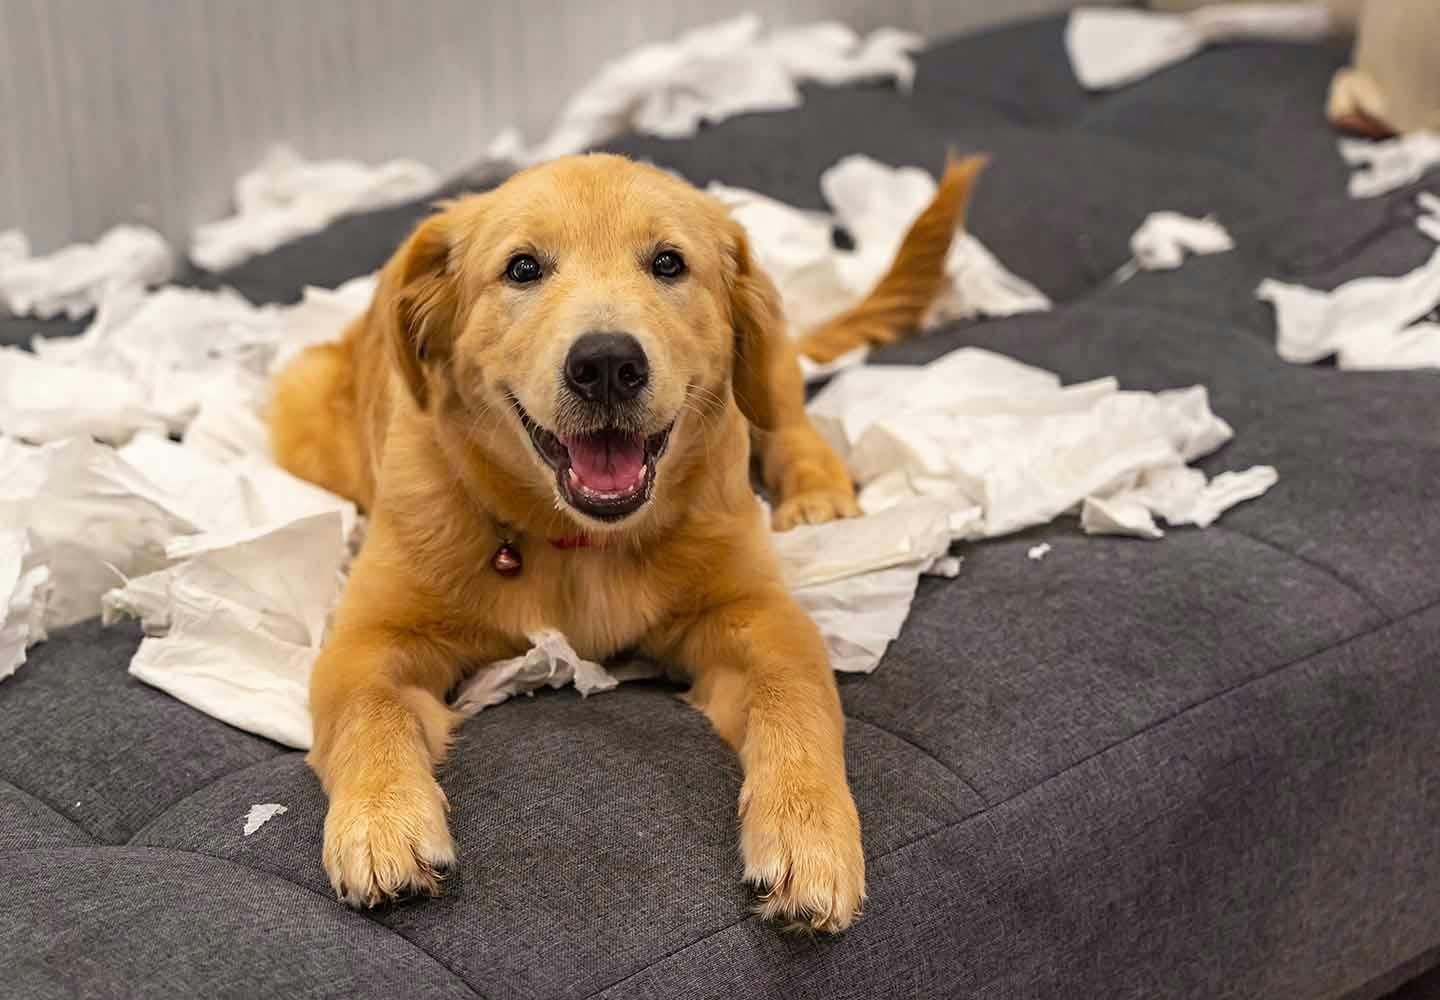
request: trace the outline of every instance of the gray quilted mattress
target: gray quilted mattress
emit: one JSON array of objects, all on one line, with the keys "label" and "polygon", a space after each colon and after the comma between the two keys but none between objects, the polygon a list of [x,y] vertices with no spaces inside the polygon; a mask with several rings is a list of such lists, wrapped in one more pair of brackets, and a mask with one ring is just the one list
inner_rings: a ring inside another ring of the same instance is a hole
[{"label": "gray quilted mattress", "polygon": [[[52,637],[0,692],[0,993],[7,996],[686,997],[1322,997],[1374,995],[1440,958],[1440,372],[1362,373],[1285,365],[1275,356],[1272,313],[1252,293],[1265,276],[1327,287],[1354,276],[1409,272],[1434,250],[1407,218],[1414,191],[1354,202],[1320,108],[1340,47],[1219,48],[1125,91],[1090,98],[1073,81],[1053,19],[938,44],[922,55],[912,95],[880,87],[812,90],[796,112],[740,117],[683,142],[627,138],[611,148],[656,160],[702,185],[713,178],[821,209],[818,174],[847,152],[939,170],[947,145],[992,153],[970,227],[1001,259],[1057,300],[1053,313],[954,325],[879,356],[919,363],[963,345],[980,345],[1079,380],[1114,374],[1129,388],[1160,389],[1202,383],[1238,436],[1207,468],[1278,467],[1279,485],[1206,531],[1177,529],[1161,542],[1084,537],[1074,521],[966,549],[958,580],[923,580],[910,621],[875,675],[842,679],[850,773],[863,822],[871,894],[864,919],[838,940],[783,936],[753,916],[734,845],[738,769],[729,752],[667,686],[639,684],[584,701],[570,691],[511,701],[468,722],[442,775],[462,864],[445,897],[358,915],[335,902],[318,859],[325,798],[300,754],[227,727],[126,676],[138,631],[85,624]],[[377,267],[424,208],[411,206],[350,218],[225,276],[255,300],[293,300],[304,283],[328,285]],[[1158,209],[1219,216],[1238,249],[1112,286],[1139,220]],[[253,837],[240,830],[250,804],[289,806]],[[8,320],[3,338],[26,338],[38,324]],[[1025,557],[1039,539],[1054,547],[1042,564]]]}]

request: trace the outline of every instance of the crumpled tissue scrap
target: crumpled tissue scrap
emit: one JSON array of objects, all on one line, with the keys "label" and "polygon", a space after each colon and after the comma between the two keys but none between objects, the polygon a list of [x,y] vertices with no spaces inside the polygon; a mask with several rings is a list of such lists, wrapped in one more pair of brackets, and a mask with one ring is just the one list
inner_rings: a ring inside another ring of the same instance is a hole
[{"label": "crumpled tissue scrap", "polygon": [[1179,268],[1188,255],[1201,256],[1231,251],[1235,245],[1228,231],[1213,217],[1197,218],[1170,211],[1150,213],[1131,237],[1130,244],[1135,266],[1144,271],[1171,270]]},{"label": "crumpled tissue scrap", "polygon": [[114,287],[157,285],[169,280],[174,274],[174,254],[165,239],[151,228],[135,225],[118,225],[108,231],[94,244],[75,244],[45,256],[31,257],[28,239],[19,230],[0,231],[0,305],[16,316],[35,316],[44,320],[62,315],[75,320],[94,310]]},{"label": "crumpled tissue scrap", "polygon": [[1440,324],[1432,321],[1419,322],[1440,307],[1440,249],[1436,250],[1424,265],[1401,277],[1367,277],[1349,281],[1329,292],[1267,278],[1256,290],[1257,297],[1274,305],[1277,329],[1277,352],[1283,360],[1296,364],[1311,364],[1333,355],[1340,369],[1391,370],[1440,367]]},{"label": "crumpled tissue scrap", "polygon": [[1066,48],[1077,79],[1087,90],[1098,91],[1123,87],[1183,61],[1210,45],[1239,41],[1309,42],[1323,39],[1336,30],[1326,3],[1228,3],[1209,6],[1184,14],[1167,14],[1121,7],[1078,7],[1070,14],[1065,33]]},{"label": "crumpled tissue scrap", "polygon": [[623,679],[638,679],[660,675],[660,668],[638,663],[610,669],[580,656],[561,633],[553,629],[541,629],[527,636],[533,647],[521,656],[491,664],[468,679],[457,692],[452,704],[462,714],[471,715],[520,694],[530,694],[542,687],[557,689],[572,684],[582,696],[613,689],[623,680],[613,670],[623,672]]},{"label": "crumpled tissue scrap", "polygon": [[265,824],[275,817],[289,811],[286,806],[276,803],[253,804],[247,813],[243,829],[243,836],[248,837],[255,833]]},{"label": "crumpled tissue scrap", "polygon": [[27,648],[47,638],[45,619],[48,602],[53,589],[48,566],[34,564],[30,540],[25,529],[8,529],[0,532],[0,595],[7,595],[6,603],[0,607],[0,679],[10,676],[26,661]]},{"label": "crumpled tissue scrap", "polygon": [[[923,367],[868,366],[841,373],[813,400],[809,411],[818,428],[841,453],[860,488],[859,503],[868,515],[924,496],[943,502],[962,525],[955,538],[997,537],[1051,521],[1062,514],[1080,512],[1085,531],[1160,538],[1154,514],[1171,523],[1206,525],[1249,490],[1258,496],[1276,480],[1273,468],[1258,467],[1236,474],[1242,489],[1218,478],[1210,483],[1187,463],[1219,449],[1234,433],[1210,408],[1204,387],[1154,393],[1123,391],[1111,377],[1064,387],[1054,374],[984,350],[964,347]],[[1132,516],[1108,521],[1082,512],[1093,504],[1126,505]]]},{"label": "crumpled tissue scrap", "polygon": [[884,27],[863,38],[841,23],[823,22],[765,33],[758,15],[749,13],[702,27],[671,41],[644,46],[607,65],[570,98],[548,136],[529,150],[516,132],[506,131],[492,145],[490,155],[527,164],[586,150],[631,129],[671,139],[695,134],[702,123],[717,123],[740,113],[793,109],[803,103],[799,85],[811,81],[831,86],[864,79],[890,79],[907,90],[916,72],[910,54],[924,45],[921,36]]},{"label": "crumpled tissue scrap", "polygon": [[1440,133],[1420,131],[1381,141],[1341,139],[1338,146],[1342,159],[1355,169],[1349,180],[1349,194],[1355,198],[1375,197],[1419,181],[1429,171],[1440,166]]},{"label": "crumpled tissue scrap", "polygon": [[309,161],[287,147],[276,147],[256,168],[237,179],[234,192],[235,215],[197,226],[193,232],[189,258],[205,270],[222,271],[299,236],[316,232],[341,215],[371,209],[377,209],[424,197],[439,188],[440,178],[432,168],[411,159],[396,159],[373,166],[346,159]]},{"label": "crumpled tissue scrap", "polygon": [[[847,156],[822,173],[819,184],[834,214],[804,211],[752,191],[711,182],[707,191],[723,202],[746,231],[758,262],[777,285],[792,332],[798,334],[818,326],[859,302],[885,274],[909,227],[934,197],[938,183],[924,168],[892,167],[865,156]],[[945,264],[950,283],[926,318],[926,325],[979,316],[1003,316],[1050,309],[1051,301],[1033,285],[1012,273],[970,233],[958,233]],[[825,365],[806,364],[809,379],[828,375],[865,360],[863,348]],[[837,249],[832,234],[837,223],[851,234],[854,250]]]},{"label": "crumpled tissue scrap", "polygon": [[135,285],[111,289],[91,325],[78,337],[35,338],[34,353],[0,347],[0,433],[32,442],[49,442],[84,435],[119,444],[142,432],[182,433],[199,440],[217,432],[239,439],[208,444],[223,450],[261,451],[264,432],[257,415],[268,392],[266,376],[310,343],[334,339],[348,322],[365,310],[374,289],[374,276],[361,276],[333,290],[306,288],[301,302],[291,307],[254,306],[230,289],[214,292],[171,286],[151,292]]}]

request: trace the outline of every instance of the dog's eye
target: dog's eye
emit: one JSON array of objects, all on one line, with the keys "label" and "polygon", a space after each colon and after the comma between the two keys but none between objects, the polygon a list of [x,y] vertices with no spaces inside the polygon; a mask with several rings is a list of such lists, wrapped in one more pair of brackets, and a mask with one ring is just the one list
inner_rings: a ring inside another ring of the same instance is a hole
[{"label": "dog's eye", "polygon": [[533,256],[526,254],[520,254],[511,258],[506,269],[506,277],[511,281],[518,284],[524,284],[537,281],[544,275],[540,264]]},{"label": "dog's eye", "polygon": [[656,256],[652,263],[652,273],[658,277],[668,279],[677,278],[685,272],[686,266],[683,258],[677,251],[663,251]]}]

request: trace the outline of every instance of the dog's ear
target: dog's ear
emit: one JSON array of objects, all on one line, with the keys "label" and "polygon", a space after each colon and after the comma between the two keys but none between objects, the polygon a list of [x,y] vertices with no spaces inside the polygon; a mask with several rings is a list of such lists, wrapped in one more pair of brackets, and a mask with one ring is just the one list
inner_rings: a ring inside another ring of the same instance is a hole
[{"label": "dog's ear", "polygon": [[426,366],[444,358],[450,350],[458,308],[458,291],[451,264],[454,247],[447,215],[443,213],[424,220],[384,267],[372,309],[372,318],[383,326],[392,356],[418,406],[423,410],[428,406],[429,389]]},{"label": "dog's ear", "polygon": [[775,367],[784,361],[784,347],[787,334],[780,296],[773,282],[754,261],[743,229],[735,222],[733,229],[735,273],[730,287],[730,313],[734,331],[733,392],[740,410],[750,423],[761,430],[773,430],[777,422],[773,396]]}]

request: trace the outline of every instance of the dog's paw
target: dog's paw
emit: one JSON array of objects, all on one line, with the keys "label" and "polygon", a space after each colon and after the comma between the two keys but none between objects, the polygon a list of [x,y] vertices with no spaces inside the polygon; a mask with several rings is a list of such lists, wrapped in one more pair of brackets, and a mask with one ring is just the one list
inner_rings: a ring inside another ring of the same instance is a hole
[{"label": "dog's paw", "polygon": [[777,531],[786,531],[800,524],[818,525],[840,518],[859,516],[861,512],[852,491],[845,489],[817,489],[796,494],[787,498],[775,508],[772,514],[772,528]]},{"label": "dog's paw", "polygon": [[323,863],[337,896],[350,907],[364,908],[418,894],[439,895],[442,881],[456,864],[455,848],[446,821],[447,799],[436,781],[426,773],[408,782],[396,782],[373,795],[334,795],[325,820]]},{"label": "dog's paw", "polygon": [[842,781],[838,787],[820,785],[813,791],[784,790],[785,782],[747,782],[741,796],[741,847],[745,879],[758,890],[760,915],[783,925],[831,933],[842,931],[858,917],[865,895],[864,862],[858,816],[848,789]]}]

